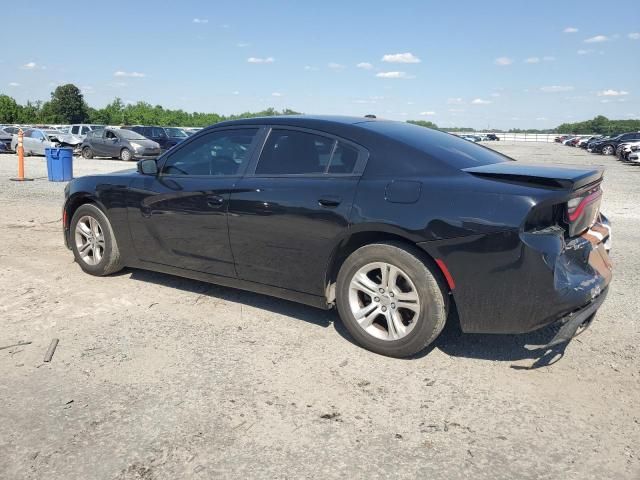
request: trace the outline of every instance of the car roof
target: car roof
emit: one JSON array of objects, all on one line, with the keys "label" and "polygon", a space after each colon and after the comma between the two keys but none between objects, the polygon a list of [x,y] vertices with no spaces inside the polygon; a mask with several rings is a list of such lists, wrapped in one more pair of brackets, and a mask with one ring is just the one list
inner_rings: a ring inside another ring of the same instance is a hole
[{"label": "car roof", "polygon": [[303,127],[317,127],[323,124],[335,126],[342,125],[354,125],[360,123],[375,121],[390,121],[363,117],[331,115],[281,115],[277,116],[273,116],[246,118],[225,121],[215,124],[214,127],[237,125],[262,125],[266,124],[277,125],[285,125]]}]

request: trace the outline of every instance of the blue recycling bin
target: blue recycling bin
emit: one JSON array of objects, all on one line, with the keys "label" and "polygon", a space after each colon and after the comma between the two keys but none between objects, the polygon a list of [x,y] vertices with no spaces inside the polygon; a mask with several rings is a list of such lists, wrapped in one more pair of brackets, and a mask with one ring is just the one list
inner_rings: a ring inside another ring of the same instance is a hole
[{"label": "blue recycling bin", "polygon": [[47,162],[47,166],[48,180],[55,182],[69,181],[73,179],[73,148],[46,148],[45,151]]}]

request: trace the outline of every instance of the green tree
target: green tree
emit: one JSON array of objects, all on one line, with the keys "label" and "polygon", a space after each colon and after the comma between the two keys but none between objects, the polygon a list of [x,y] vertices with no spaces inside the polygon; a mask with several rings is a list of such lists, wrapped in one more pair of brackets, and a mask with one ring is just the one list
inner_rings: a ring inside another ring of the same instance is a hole
[{"label": "green tree", "polygon": [[408,120],[407,123],[433,129],[438,129],[438,126],[434,123],[430,121],[420,120]]},{"label": "green tree", "polygon": [[58,86],[52,94],[50,102],[42,109],[46,112],[47,121],[54,123],[64,123],[68,124],[77,123],[83,123],[89,121],[89,110],[87,105],[79,88],[72,84]]},{"label": "green tree", "polygon": [[0,123],[16,123],[19,121],[20,113],[20,108],[21,108],[13,98],[3,94],[4,95],[0,95]]}]

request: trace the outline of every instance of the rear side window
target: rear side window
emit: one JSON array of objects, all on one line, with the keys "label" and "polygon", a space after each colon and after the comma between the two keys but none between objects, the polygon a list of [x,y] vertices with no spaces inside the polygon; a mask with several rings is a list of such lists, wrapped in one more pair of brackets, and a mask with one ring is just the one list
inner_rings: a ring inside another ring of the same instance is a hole
[{"label": "rear side window", "polygon": [[255,173],[257,175],[277,175],[342,174],[349,174],[353,172],[358,158],[358,150],[334,139],[310,133],[294,130],[286,130],[274,129],[270,134],[261,154]]},{"label": "rear side window", "polygon": [[[389,121],[374,121],[370,122],[364,122],[358,125],[414,148],[426,154],[422,159],[412,157],[411,162],[428,162],[433,159],[443,164],[459,169],[504,162],[512,159],[493,150],[444,132],[406,123]],[[414,173],[427,172],[426,165],[413,164],[405,166],[405,170],[410,170]]]},{"label": "rear side window", "polygon": [[83,126],[81,132],[81,134],[87,134],[90,130],[91,129],[87,126]]},{"label": "rear side window", "polygon": [[76,125],[72,127],[71,132],[73,134],[78,134],[80,129],[81,128],[77,125]]}]

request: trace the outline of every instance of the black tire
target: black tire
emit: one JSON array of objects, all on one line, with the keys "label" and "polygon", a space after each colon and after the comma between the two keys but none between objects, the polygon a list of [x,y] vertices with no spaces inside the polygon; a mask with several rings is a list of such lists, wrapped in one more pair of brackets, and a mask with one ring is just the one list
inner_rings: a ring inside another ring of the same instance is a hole
[{"label": "black tire", "polygon": [[[429,260],[417,248],[394,242],[385,242],[368,245],[360,248],[351,254],[342,265],[338,275],[336,289],[336,304],[342,321],[357,343],[369,350],[383,355],[400,358],[413,355],[421,351],[436,339],[443,329],[447,318],[448,298],[437,277],[431,272]],[[394,340],[377,338],[366,331],[358,324],[352,311],[349,299],[351,280],[361,268],[376,262],[382,262],[393,265],[408,275],[414,286],[420,302],[420,313],[411,319],[411,323],[416,322],[412,329],[404,337]]]},{"label": "black tire", "polygon": [[89,147],[84,147],[82,150],[82,157],[85,159],[92,159],[94,155],[92,149]]},{"label": "black tire", "polygon": [[[70,225],[69,240],[74,254],[75,260],[86,273],[97,276],[103,276],[111,274],[121,270],[124,266],[122,262],[120,253],[112,227],[106,215],[94,204],[84,204],[79,207],[74,214]],[[92,265],[85,260],[80,253],[78,243],[76,239],[76,229],[80,220],[87,217],[91,217],[97,222],[101,230],[104,241],[102,249],[101,259],[96,263]]]},{"label": "black tire", "polygon": [[123,148],[120,153],[120,159],[124,161],[131,161],[133,157],[132,152],[127,148]]}]

